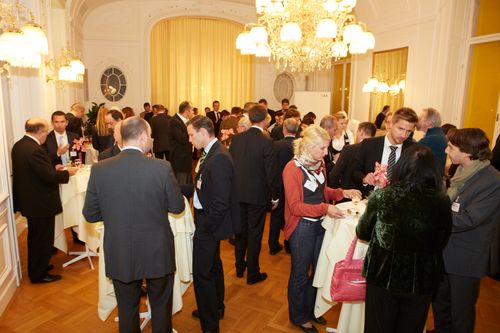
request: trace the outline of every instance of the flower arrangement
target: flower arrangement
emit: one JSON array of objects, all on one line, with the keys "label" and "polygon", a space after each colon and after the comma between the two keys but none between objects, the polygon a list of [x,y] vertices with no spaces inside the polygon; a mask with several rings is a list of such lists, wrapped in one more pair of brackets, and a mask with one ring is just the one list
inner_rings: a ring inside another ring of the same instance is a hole
[{"label": "flower arrangement", "polygon": [[229,128],[231,129],[221,129],[220,132],[220,140],[226,144],[227,143],[226,141],[228,140],[235,134],[233,128]]},{"label": "flower arrangement", "polygon": [[81,152],[86,152],[86,147],[84,142],[84,138],[82,137],[78,139],[74,139],[73,142],[72,150],[74,151]]},{"label": "flower arrangement", "polygon": [[375,166],[374,176],[376,187],[377,185],[380,189],[385,187],[389,184],[389,180],[387,176],[387,164],[381,164],[377,162],[376,161]]}]

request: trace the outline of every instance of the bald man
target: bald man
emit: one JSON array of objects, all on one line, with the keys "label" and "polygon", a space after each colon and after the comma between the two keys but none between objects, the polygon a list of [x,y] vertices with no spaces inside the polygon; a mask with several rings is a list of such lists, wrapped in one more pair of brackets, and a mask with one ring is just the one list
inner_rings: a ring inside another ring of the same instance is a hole
[{"label": "bald man", "polygon": [[49,260],[53,249],[55,216],[63,211],[59,194],[59,184],[68,182],[70,176],[76,173],[77,168],[69,168],[65,171],[63,164],[53,166],[47,153],[41,146],[45,141],[48,133],[48,123],[44,119],[32,118],[25,123],[25,136],[15,143],[12,150],[13,184],[13,191],[14,211],[18,211],[27,218],[28,224],[28,274],[32,283],[47,283],[59,280],[62,276],[49,274]]}]

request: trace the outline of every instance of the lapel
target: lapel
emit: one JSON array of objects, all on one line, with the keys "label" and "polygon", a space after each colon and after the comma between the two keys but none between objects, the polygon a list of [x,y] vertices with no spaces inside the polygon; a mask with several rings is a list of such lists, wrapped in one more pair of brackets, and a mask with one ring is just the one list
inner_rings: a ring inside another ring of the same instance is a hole
[{"label": "lapel", "polygon": [[220,141],[219,143],[218,139],[212,146],[210,149],[210,150],[205,158],[205,159],[202,164],[201,164],[196,177],[197,179],[199,174],[200,175],[202,172],[209,159],[212,157],[219,148]]}]

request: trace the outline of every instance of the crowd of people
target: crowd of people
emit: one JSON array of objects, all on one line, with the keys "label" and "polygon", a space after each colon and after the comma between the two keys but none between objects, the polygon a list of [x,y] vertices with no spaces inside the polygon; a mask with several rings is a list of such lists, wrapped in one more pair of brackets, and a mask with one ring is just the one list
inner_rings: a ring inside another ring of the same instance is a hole
[{"label": "crowd of people", "polygon": [[[236,276],[250,285],[262,283],[269,277],[259,266],[266,215],[270,212],[269,255],[276,255],[284,250],[291,255],[291,266],[288,287],[289,321],[308,333],[318,332],[315,324],[325,325],[326,319],[314,317],[316,291],[312,284],[324,233],[321,223],[327,216],[340,220],[344,214],[334,203],[362,197],[368,198],[366,210],[360,219],[356,230],[358,238],[369,243],[363,270],[367,282],[365,322],[365,332],[423,332],[431,302],[436,332],[473,332],[481,277],[499,272],[500,176],[500,136],[492,153],[489,140],[482,129],[470,128],[459,129],[449,124],[441,125],[441,115],[435,108],[426,108],[417,113],[406,106],[393,111],[386,105],[373,122],[358,122],[341,111],[318,120],[312,111],[304,115],[286,99],[281,100],[281,110],[270,110],[265,99],[250,103],[222,111],[220,101],[215,100],[202,116],[189,101],[182,101],[173,115],[163,105],[144,103],[144,110],[136,117],[132,108],[100,107],[93,128],[85,130],[83,122],[85,108],[76,102],[69,112],[56,111],[51,115],[52,132],[46,120],[33,118],[25,122],[26,135],[12,148],[14,208],[28,219],[28,274],[32,283],[50,283],[62,278],[51,272],[50,258],[53,253],[54,219],[62,210],[58,187],[78,171],[70,162],[85,161],[85,136],[90,136],[95,154],[82,215],[90,222],[103,221],[106,229],[104,244],[107,276],[112,279],[118,303],[120,332],[139,332],[139,302],[144,279],[152,313],[153,332],[172,332],[172,293],[175,262],[173,235],[168,222],[168,212],[179,213],[186,209],[183,196],[191,199],[196,229],[193,239],[193,280],[197,308],[191,314],[200,321],[202,332],[219,332],[219,322],[224,316],[224,274],[219,242],[229,239],[234,246]],[[417,142],[414,138],[417,129],[424,136]],[[279,243],[282,231],[285,241]]]}]

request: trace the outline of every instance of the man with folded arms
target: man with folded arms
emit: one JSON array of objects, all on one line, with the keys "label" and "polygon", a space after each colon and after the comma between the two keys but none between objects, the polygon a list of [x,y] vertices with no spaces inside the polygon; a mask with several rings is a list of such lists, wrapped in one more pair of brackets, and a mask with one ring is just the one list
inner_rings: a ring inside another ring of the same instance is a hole
[{"label": "man with folded arms", "polygon": [[63,211],[59,193],[59,184],[68,182],[70,176],[76,174],[76,168],[70,168],[63,170],[64,166],[61,164],[53,166],[47,153],[41,146],[46,140],[48,132],[48,124],[44,119],[32,118],[25,123],[25,136],[15,143],[12,150],[13,184],[13,191],[14,211],[18,211],[27,218],[28,224],[28,274],[32,283],[47,283],[59,280],[61,276],[47,273],[51,268],[49,261],[53,249],[55,220],[55,216]]},{"label": "man with folded arms", "polygon": [[239,204],[236,191],[233,165],[231,156],[224,146],[215,136],[213,122],[206,116],[196,116],[189,121],[187,129],[190,141],[196,149],[204,149],[196,168],[195,189],[193,203],[196,228],[193,240],[193,271],[195,296],[198,309],[193,311],[193,316],[201,319],[202,332],[219,332],[219,321],[224,315],[224,278],[222,262],[220,256],[220,240],[229,238],[240,230]]},{"label": "man with folded arms", "polygon": [[151,130],[149,124],[141,117],[132,117],[123,121],[120,129],[123,142],[123,151],[114,157],[93,165],[82,213],[89,222],[103,221],[105,226],[104,251],[106,266],[106,276],[112,279],[118,304],[120,333],[140,333],[139,314],[139,306],[142,281],[146,279],[149,302],[151,306],[152,333],[172,332],[172,307],[175,266],[174,240],[168,217],[168,212],[181,213],[184,209],[184,201],[174,176],[169,162],[157,159],[149,158],[144,155],[151,147]]}]

